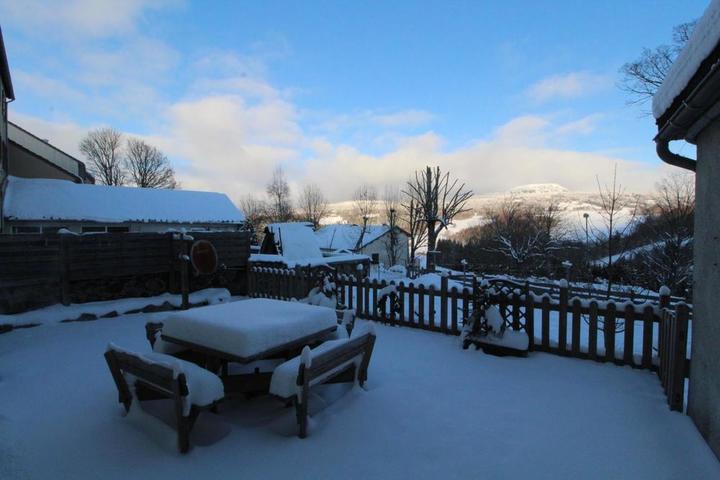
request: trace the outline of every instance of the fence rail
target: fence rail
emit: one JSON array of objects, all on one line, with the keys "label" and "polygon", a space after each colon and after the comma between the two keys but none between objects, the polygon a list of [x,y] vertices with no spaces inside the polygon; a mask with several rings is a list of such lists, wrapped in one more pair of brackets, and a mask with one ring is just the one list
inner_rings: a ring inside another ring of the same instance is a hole
[{"label": "fence rail", "polygon": [[[120,283],[122,278],[138,278],[153,279],[163,290],[182,291],[183,278],[187,277],[188,291],[208,280],[181,274],[187,267],[180,254],[188,250],[193,241],[204,239],[210,241],[217,251],[219,263],[227,269],[245,269],[249,253],[249,234],[245,232],[192,232],[191,236],[174,233],[115,233],[84,235],[56,234],[28,235],[0,235],[0,313],[12,313],[58,302],[85,301],[104,299],[116,288],[118,297],[123,296],[123,290],[112,282]],[[140,297],[143,293],[143,285],[132,288]],[[243,271],[242,280],[244,285],[245,276]]]}]

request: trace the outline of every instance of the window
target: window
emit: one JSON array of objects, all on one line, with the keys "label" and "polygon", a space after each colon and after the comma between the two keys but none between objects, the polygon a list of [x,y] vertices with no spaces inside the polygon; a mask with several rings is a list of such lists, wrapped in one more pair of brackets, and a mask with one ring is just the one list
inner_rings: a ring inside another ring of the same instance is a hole
[{"label": "window", "polygon": [[37,234],[41,231],[39,226],[14,226],[13,229],[13,233],[18,234]]},{"label": "window", "polygon": [[44,233],[48,233],[52,234],[57,233],[61,228],[65,228],[67,227],[47,226],[43,226],[42,228],[42,232]]},{"label": "window", "polygon": [[81,230],[82,233],[105,233],[106,231],[106,227],[104,226],[83,226]]},{"label": "window", "polygon": [[129,231],[129,227],[125,226],[111,226],[107,227],[107,232],[110,233],[128,233]]}]

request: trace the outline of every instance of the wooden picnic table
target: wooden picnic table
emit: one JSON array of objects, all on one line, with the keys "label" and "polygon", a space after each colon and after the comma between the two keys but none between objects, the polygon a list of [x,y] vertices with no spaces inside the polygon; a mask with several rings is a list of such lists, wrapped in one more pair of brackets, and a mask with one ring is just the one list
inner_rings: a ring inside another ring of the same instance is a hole
[{"label": "wooden picnic table", "polygon": [[205,367],[219,374],[224,383],[226,395],[267,391],[272,373],[256,371],[251,373],[229,374],[228,363],[249,364],[258,360],[275,359],[286,359],[296,355],[306,345],[318,344],[327,338],[337,327],[336,310],[301,303],[267,299],[252,299],[221,304],[172,313],[163,322],[161,337],[165,341],[182,346],[204,357]]}]

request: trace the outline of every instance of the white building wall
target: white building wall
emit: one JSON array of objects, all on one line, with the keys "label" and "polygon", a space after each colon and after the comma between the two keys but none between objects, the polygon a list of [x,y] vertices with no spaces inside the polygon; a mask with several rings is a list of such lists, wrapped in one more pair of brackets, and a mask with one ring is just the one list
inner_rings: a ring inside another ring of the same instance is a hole
[{"label": "white building wall", "polygon": [[[370,256],[375,253],[379,254],[379,261],[387,267],[392,266],[390,259],[390,234],[388,233],[378,239],[363,247],[358,253]],[[397,261],[394,263],[404,266],[407,264],[409,256],[409,246],[408,236],[401,232],[396,232],[396,253]]]}]

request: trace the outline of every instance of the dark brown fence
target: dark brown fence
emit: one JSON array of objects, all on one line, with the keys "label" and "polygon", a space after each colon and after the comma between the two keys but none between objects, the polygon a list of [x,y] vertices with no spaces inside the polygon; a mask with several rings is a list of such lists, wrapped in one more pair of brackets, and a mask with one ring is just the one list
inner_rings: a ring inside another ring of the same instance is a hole
[{"label": "dark brown fence", "polygon": [[668,404],[672,410],[683,411],[685,379],[689,373],[689,362],[686,358],[687,352],[688,325],[689,309],[684,305],[679,305],[675,312],[665,309],[660,324],[659,352],[658,375],[668,399]]},{"label": "dark brown fence", "polygon": [[[671,297],[658,294],[659,301],[638,303],[628,299],[623,301],[580,298],[564,284],[558,287],[555,295],[537,294],[527,285],[485,285],[476,289],[451,287],[447,277],[441,278],[439,287],[361,279],[346,275],[338,275],[336,281],[341,304],[356,310],[359,317],[390,324],[424,329],[449,334],[459,334],[472,311],[473,301],[484,287],[494,305],[498,306],[508,328],[527,331],[531,350],[657,371],[668,394],[668,401],[673,409],[683,408],[682,384],[689,370],[686,345],[691,311],[689,306],[680,302],[670,306]],[[249,273],[250,295],[284,299],[305,297],[317,279],[309,280],[305,271],[253,267]],[[396,302],[390,301],[390,293],[395,293]]]},{"label": "dark brown fence", "polygon": [[[193,232],[189,236],[176,233],[118,233],[83,235],[57,234],[29,235],[0,235],[0,313],[12,313],[58,302],[68,303],[134,296],[146,296],[169,291],[175,292],[196,290],[218,282],[233,285],[237,293],[245,293],[246,270],[249,253],[249,234],[245,232]],[[202,239],[209,240],[217,250],[220,269],[217,275],[205,277],[182,273],[189,268],[180,253],[188,251],[193,242]],[[182,289],[185,277],[186,288]]]}]

